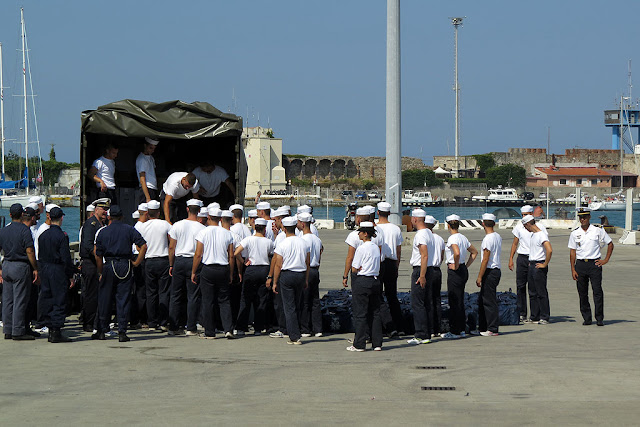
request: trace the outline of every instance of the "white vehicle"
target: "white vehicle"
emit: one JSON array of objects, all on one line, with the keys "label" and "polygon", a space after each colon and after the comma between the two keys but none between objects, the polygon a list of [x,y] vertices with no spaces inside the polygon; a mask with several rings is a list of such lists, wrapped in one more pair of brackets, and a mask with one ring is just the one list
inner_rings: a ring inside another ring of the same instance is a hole
[{"label": "white vehicle", "polygon": [[[575,203],[576,201],[576,197],[575,192],[574,194],[570,194],[567,196],[563,198],[556,199],[556,202],[560,202],[564,203],[568,202],[571,203]],[[582,195],[581,193],[581,203],[588,203],[588,195],[583,193]]]},{"label": "white vehicle", "polygon": [[502,186],[498,186],[498,188],[493,188],[488,190],[490,195],[486,196],[473,196],[471,200],[478,201],[504,201],[521,202],[525,200],[518,196],[517,191],[513,188],[503,188]]}]

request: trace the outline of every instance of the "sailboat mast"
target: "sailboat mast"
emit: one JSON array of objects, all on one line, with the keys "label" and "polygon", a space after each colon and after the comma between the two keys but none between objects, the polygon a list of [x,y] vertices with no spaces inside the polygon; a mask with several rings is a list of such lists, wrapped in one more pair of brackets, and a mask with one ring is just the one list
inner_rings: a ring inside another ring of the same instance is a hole
[{"label": "sailboat mast", "polygon": [[25,152],[26,171],[27,179],[26,194],[29,195],[28,154],[28,131],[27,124],[28,120],[27,105],[27,96],[26,73],[26,51],[25,47],[26,41],[26,36],[24,18],[24,12],[22,7],[21,9],[21,21],[22,43],[22,69],[23,73],[24,117],[24,130]]},{"label": "sailboat mast", "polygon": [[4,95],[3,76],[2,53],[2,43],[0,43],[0,136],[2,155],[2,165],[1,178],[3,182],[5,178],[5,163],[4,159],[5,155],[5,143],[4,120]]}]

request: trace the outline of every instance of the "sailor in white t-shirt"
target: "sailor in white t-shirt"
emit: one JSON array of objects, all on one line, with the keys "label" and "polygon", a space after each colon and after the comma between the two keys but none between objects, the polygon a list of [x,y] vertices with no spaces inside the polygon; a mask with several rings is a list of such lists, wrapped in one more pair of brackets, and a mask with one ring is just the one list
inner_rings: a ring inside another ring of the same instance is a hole
[{"label": "sailor in white t-shirt", "polygon": [[[345,240],[348,246],[347,256],[345,262],[345,267],[343,277],[343,286],[347,288],[348,279],[350,275],[353,281],[356,275],[352,274],[351,265],[356,249],[362,244],[362,240],[359,239],[357,230],[354,230],[349,234]],[[384,241],[383,232],[380,228],[374,227],[376,232],[371,241],[380,248],[381,256],[381,262],[384,261],[386,253],[383,249],[385,245]],[[369,207],[361,207],[356,210],[356,226],[359,226],[360,222],[364,222],[370,220],[371,211]]]},{"label": "sailor in white t-shirt", "polygon": [[169,274],[169,232],[171,225],[167,222],[160,219],[160,202],[152,200],[147,203],[149,219],[140,228],[140,233],[147,243],[147,251],[145,255],[145,277],[147,301],[147,311],[149,328],[167,332],[168,330],[171,278]]},{"label": "sailor in white t-shirt", "polygon": [[414,209],[411,214],[411,223],[416,233],[414,237],[410,262],[412,267],[411,282],[411,303],[413,314],[415,330],[414,337],[408,340],[407,343],[416,345],[430,343],[431,341],[431,300],[431,294],[427,286],[430,281],[429,275],[433,270],[428,268],[431,253],[434,251],[434,241],[432,232],[427,228],[425,223],[426,213],[423,209]]},{"label": "sailor in white t-shirt", "polygon": [[308,285],[310,262],[310,245],[302,238],[295,235],[297,221],[295,217],[287,217],[281,220],[287,237],[276,246],[274,251],[276,262],[273,278],[273,291],[281,294],[287,330],[289,337],[288,344],[302,344],[299,320],[303,291]]},{"label": "sailor in white t-shirt", "polygon": [[270,269],[270,258],[273,254],[274,248],[274,242],[264,236],[267,222],[264,218],[256,218],[255,223],[255,234],[244,238],[236,248],[234,254],[237,258],[241,256],[245,257],[244,264],[238,264],[239,269],[246,265],[241,273],[242,289],[242,295],[236,325],[238,335],[243,336],[248,330],[248,320],[252,305],[254,312],[254,334],[259,336],[266,327],[268,307],[271,302],[270,291],[266,286],[267,277]]},{"label": "sailor in white t-shirt", "polygon": [[[145,268],[144,258],[140,265],[133,268],[134,283],[135,289],[135,298],[132,298],[131,307],[131,329],[139,329],[148,327],[147,320],[147,306]],[[142,230],[145,223],[149,220],[147,203],[140,203],[134,213],[138,215],[137,220],[133,226],[142,236]],[[138,248],[133,243],[132,248],[133,255],[138,255]]]},{"label": "sailor in white t-shirt", "polygon": [[258,217],[257,210],[253,209],[248,211],[247,216],[247,221],[249,229],[250,229],[251,235],[255,234],[255,221]]},{"label": "sailor in white t-shirt", "polygon": [[312,222],[312,217],[310,213],[300,213],[296,215],[297,221],[297,230],[302,231],[302,238],[310,245],[310,262],[308,286],[303,292],[303,305],[301,313],[301,327],[302,337],[309,337],[313,335],[317,337],[322,337],[322,317],[319,293],[319,287],[320,279],[319,270],[323,248],[322,242],[318,236],[314,235],[311,229]]},{"label": "sailor in white t-shirt", "polygon": [[213,201],[223,202],[220,195],[221,189],[221,184],[224,183],[232,193],[232,199],[235,199],[236,195],[235,185],[224,168],[213,163],[214,162],[207,158],[202,162],[201,166],[195,168],[192,173],[195,175],[200,184],[200,188],[198,194],[201,199],[207,204]]},{"label": "sailor in white t-shirt", "polygon": [[207,226],[208,220],[208,208],[203,206],[202,208],[201,206],[199,213],[197,214],[197,218],[198,222],[205,226]]},{"label": "sailor in white t-shirt", "polygon": [[[604,326],[603,302],[604,298],[602,287],[602,267],[609,262],[614,246],[611,238],[604,229],[590,224],[590,209],[582,208],[577,211],[580,226],[572,231],[569,238],[568,246],[570,250],[570,263],[572,275],[572,279],[576,281],[580,304],[580,309],[583,319],[583,325],[592,325],[592,313],[588,295],[589,282],[591,282],[595,309],[595,318],[598,326]],[[607,252],[605,258],[601,259],[601,249],[607,245]]]},{"label": "sailor in white t-shirt", "polygon": [[433,249],[429,254],[428,270],[427,277],[429,280],[427,284],[427,288],[431,293],[431,306],[430,313],[431,319],[430,323],[431,327],[431,337],[435,336],[440,337],[441,315],[441,301],[442,273],[440,267],[444,258],[445,244],[444,239],[436,233],[433,233],[433,229],[437,223],[437,219],[430,215],[425,216],[425,225],[432,232],[433,242]]},{"label": "sailor in white t-shirt", "polygon": [[185,206],[181,203],[186,203],[187,198],[192,192],[194,199],[200,188],[198,181],[193,173],[179,172],[173,172],[163,184],[162,191],[160,198],[162,202],[163,211],[165,220],[171,223],[177,220],[185,217],[181,209],[179,211],[179,206]]},{"label": "sailor in white t-shirt", "polygon": [[501,273],[501,267],[500,258],[502,238],[494,229],[496,219],[495,215],[486,212],[482,217],[485,234],[481,247],[481,267],[476,282],[477,286],[480,287],[480,292],[478,304],[478,312],[479,334],[483,336],[498,336],[499,318],[498,305],[496,293],[496,289],[500,281]]},{"label": "sailor in white t-shirt", "polygon": [[215,338],[216,326],[214,312],[214,303],[218,303],[222,325],[226,338],[231,339],[236,337],[233,333],[233,320],[230,302],[230,289],[235,263],[233,248],[233,234],[219,225],[222,211],[217,207],[208,208],[210,225],[196,234],[196,250],[192,268],[191,279],[193,283],[197,283],[197,271],[201,263],[203,264],[200,274],[200,287],[202,295],[202,316],[205,332],[201,337],[208,339]]},{"label": "sailor in white t-shirt", "polygon": [[233,214],[231,230],[230,231],[238,236],[242,240],[247,237],[251,235],[251,232],[247,226],[243,222],[243,206],[238,204],[234,204],[229,207],[229,209]]},{"label": "sailor in white t-shirt", "polygon": [[531,313],[530,322],[541,324],[548,324],[550,317],[550,307],[547,286],[548,265],[552,255],[552,249],[549,239],[548,234],[537,226],[535,219],[532,215],[526,215],[521,221],[526,231],[532,233],[529,242],[529,265],[528,276]]},{"label": "sailor in white t-shirt", "polygon": [[141,203],[147,202],[151,200],[158,200],[159,193],[156,175],[156,166],[153,154],[159,142],[156,138],[145,137],[144,142],[143,151],[136,157],[136,173],[139,181],[140,189],[140,196],[139,198]]},{"label": "sailor in white t-shirt", "polygon": [[275,235],[273,231],[273,225],[274,221],[271,218],[271,207],[269,202],[260,202],[256,205],[257,217],[264,218],[268,222],[266,227],[265,236],[273,241],[275,239]]},{"label": "sailor in white t-shirt", "polygon": [[[521,324],[527,320],[527,288],[529,273],[529,246],[532,233],[527,231],[520,220],[513,229],[512,233],[514,236],[511,249],[508,267],[513,272],[514,264],[513,257],[517,251],[516,268],[517,305]],[[533,214],[534,206],[526,205],[521,208],[522,217]],[[542,224],[537,223],[538,228],[545,232],[547,231]],[[529,299],[533,298],[530,293]]]},{"label": "sailor in white t-shirt", "polygon": [[356,278],[352,281],[352,308],[355,331],[355,335],[352,346],[347,347],[348,351],[360,352],[365,351],[367,331],[371,332],[372,347],[376,351],[381,351],[383,338],[382,329],[382,323],[380,315],[380,304],[382,297],[382,288],[379,280],[380,264],[379,246],[372,242],[372,237],[376,234],[373,221],[361,221],[357,231],[363,243],[356,249],[352,263],[352,272]]},{"label": "sailor in white t-shirt", "polygon": [[449,314],[450,332],[441,336],[446,339],[456,339],[466,336],[466,317],[464,299],[464,292],[466,283],[468,279],[468,268],[473,262],[477,256],[478,252],[465,236],[458,232],[461,220],[458,215],[453,214],[446,217],[446,221],[450,234],[445,247],[445,254],[447,266],[447,286],[449,306],[450,308]]},{"label": "sailor in white t-shirt", "polygon": [[[180,335],[184,333],[183,326],[187,326],[187,335],[192,336],[197,335],[197,324],[201,303],[201,295],[199,286],[191,281],[191,274],[196,247],[196,235],[206,227],[198,221],[198,215],[202,206],[202,201],[197,199],[189,199],[187,203],[187,218],[179,221],[172,225],[169,231],[169,258],[171,281],[171,292],[169,318],[169,335]],[[186,312],[186,319],[182,317]]]},{"label": "sailor in white t-shirt", "polygon": [[[316,221],[313,217],[313,209],[311,206],[307,205],[302,205],[297,208],[296,214],[300,214],[305,213],[310,215],[312,219],[312,221],[310,224],[310,229],[313,234],[317,237],[319,236],[318,234],[318,230],[314,223]],[[297,231],[296,229],[296,235],[300,237],[304,234],[302,230],[298,229]]]},{"label": "sailor in white t-shirt", "polygon": [[96,183],[98,190],[98,195],[95,199],[105,198],[109,198],[111,205],[118,205],[118,200],[116,191],[115,172],[115,160],[118,154],[118,148],[111,143],[107,143],[102,156],[95,160],[88,171],[88,178]]}]

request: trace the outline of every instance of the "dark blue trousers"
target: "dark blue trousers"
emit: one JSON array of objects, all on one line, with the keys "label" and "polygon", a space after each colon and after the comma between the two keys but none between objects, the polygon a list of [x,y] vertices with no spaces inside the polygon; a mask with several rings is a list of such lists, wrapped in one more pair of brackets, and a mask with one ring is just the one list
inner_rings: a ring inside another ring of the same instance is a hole
[{"label": "dark blue trousers", "polygon": [[286,270],[282,270],[278,282],[278,291],[281,296],[287,331],[291,341],[295,341],[301,338],[300,325],[300,319],[302,304],[302,299],[306,273],[304,272],[297,272]]},{"label": "dark blue trousers", "polygon": [[32,277],[31,267],[27,262],[11,261],[5,260],[2,264],[3,290],[2,295],[2,316],[4,327],[4,333],[16,336],[24,335],[28,326],[29,319],[27,319],[27,307],[31,291]]},{"label": "dark blue trousers", "polygon": [[266,298],[261,298],[260,289],[265,288],[266,278],[268,276],[270,267],[269,265],[249,265],[246,269],[243,276],[242,291],[239,312],[236,324],[236,329],[247,332],[248,328],[248,323],[251,307],[253,307],[254,313],[254,328],[256,332],[261,332],[265,327],[267,302]]},{"label": "dark blue trousers", "polygon": [[318,267],[311,267],[309,271],[309,279],[308,288],[303,290],[303,305],[301,315],[301,329],[302,333],[314,334],[322,332],[322,317],[319,293],[319,287],[320,279]]},{"label": "dark blue trousers", "polygon": [[423,289],[417,282],[420,275],[420,266],[414,266],[411,277],[411,304],[413,315],[415,331],[415,337],[421,339],[430,339],[432,327],[431,323],[432,317],[430,314],[432,306],[432,294],[429,289],[430,275],[427,268],[426,279],[427,283]]},{"label": "dark blue trousers", "polygon": [[133,267],[129,259],[121,258],[123,259],[107,259],[103,267],[102,279],[99,285],[98,294],[98,331],[108,331],[111,318],[112,297],[115,294],[118,328],[118,333],[126,333],[127,329],[130,310],[131,291],[133,284]]},{"label": "dark blue trousers", "polygon": [[466,330],[466,320],[464,298],[464,294],[465,286],[469,276],[466,264],[460,264],[458,270],[452,270],[448,269],[447,283],[448,297],[450,309],[449,314],[450,329],[451,333],[458,335],[462,332]]},{"label": "dark blue trousers", "polygon": [[493,269],[487,268],[482,278],[482,287],[481,285],[478,306],[478,317],[479,329],[482,333],[484,331],[498,332],[499,322],[499,315],[496,291],[498,285],[501,277],[501,270],[497,268]]},{"label": "dark blue trousers", "polygon": [[43,263],[39,264],[41,279],[40,292],[38,301],[39,311],[41,311],[43,316],[43,323],[49,328],[63,328],[66,314],[66,304],[67,294],[70,282],[65,273],[65,266],[61,264]]},{"label": "dark blue trousers", "polygon": [[202,296],[202,318],[206,336],[215,336],[216,326],[214,311],[214,306],[217,301],[220,312],[222,327],[225,333],[232,332],[233,324],[232,314],[230,302],[230,290],[229,265],[212,264],[212,265],[203,265],[200,276],[200,288]]},{"label": "dark blue trousers", "polygon": [[536,263],[545,262],[543,261],[530,261],[528,269],[528,278],[530,294],[531,320],[549,320],[550,316],[550,306],[547,285],[547,281],[548,267],[541,269],[535,267]]},{"label": "dark blue trousers", "polygon": [[516,261],[516,276],[517,298],[517,306],[520,317],[527,318],[527,285],[529,282],[529,299],[533,298],[532,293],[531,285],[529,281],[529,260],[528,255],[518,254]]},{"label": "dark blue trousers", "polygon": [[168,257],[158,257],[156,258],[149,258],[145,259],[145,278],[147,298],[147,303],[148,323],[151,328],[168,325],[171,279],[169,275],[169,264]]},{"label": "dark blue trousers", "polygon": [[171,330],[178,330],[186,325],[188,330],[194,332],[197,330],[197,322],[201,306],[201,295],[199,285],[194,284],[191,280],[191,276],[193,261],[193,257],[176,257],[174,263],[171,279],[171,287],[169,311],[169,326]]},{"label": "dark blue trousers", "polygon": [[365,349],[366,343],[367,332],[371,331],[372,347],[381,347],[383,338],[380,311],[382,287],[377,277],[367,276],[357,276],[354,282],[352,282],[352,312],[354,320],[355,334],[353,346],[359,349]]}]

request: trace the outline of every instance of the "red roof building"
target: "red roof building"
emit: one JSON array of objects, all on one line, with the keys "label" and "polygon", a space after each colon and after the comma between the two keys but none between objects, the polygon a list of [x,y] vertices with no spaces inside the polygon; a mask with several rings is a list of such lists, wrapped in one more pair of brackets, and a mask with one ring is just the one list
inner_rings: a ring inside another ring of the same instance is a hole
[{"label": "red roof building", "polygon": [[[616,188],[620,186],[620,171],[606,169],[602,169],[598,167],[557,167],[552,165],[548,167],[535,167],[533,176],[527,177],[527,186],[534,187],[587,187]],[[624,187],[634,187],[638,186],[638,176],[627,172],[623,172],[623,179]]]}]

